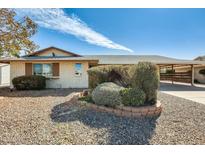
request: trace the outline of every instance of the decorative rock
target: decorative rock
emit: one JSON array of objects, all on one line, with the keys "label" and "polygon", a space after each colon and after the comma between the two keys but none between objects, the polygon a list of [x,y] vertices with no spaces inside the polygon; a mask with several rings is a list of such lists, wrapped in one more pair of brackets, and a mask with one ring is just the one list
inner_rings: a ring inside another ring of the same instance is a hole
[{"label": "decorative rock", "polygon": [[131,111],[135,113],[136,111],[136,113],[139,112],[140,112],[141,108],[139,107],[132,107]]},{"label": "decorative rock", "polygon": [[115,109],[111,108],[105,107],[105,110],[103,111],[108,112],[112,113],[114,110]]},{"label": "decorative rock", "polygon": [[98,110],[101,111],[103,111],[104,112],[106,107],[102,106],[98,106]]},{"label": "decorative rock", "polygon": [[129,107],[125,106],[127,107],[122,107],[122,110],[132,112],[132,108],[134,107]]},{"label": "decorative rock", "polygon": [[93,109],[97,109],[97,106],[94,104],[90,103],[89,107]]},{"label": "decorative rock", "polygon": [[127,117],[132,117],[132,112],[129,112],[127,111],[125,112]]},{"label": "decorative rock", "polygon": [[82,95],[83,96],[87,96],[89,94],[89,90],[85,89],[87,90],[83,90]]},{"label": "decorative rock", "polygon": [[151,107],[140,107],[140,109],[142,112],[146,112],[147,113]]}]

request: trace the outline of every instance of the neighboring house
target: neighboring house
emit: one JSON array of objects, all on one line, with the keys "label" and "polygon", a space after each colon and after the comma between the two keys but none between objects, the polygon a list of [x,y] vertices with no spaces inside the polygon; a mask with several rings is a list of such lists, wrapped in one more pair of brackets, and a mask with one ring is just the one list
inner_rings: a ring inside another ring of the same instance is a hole
[{"label": "neighboring house", "polygon": [[7,64],[0,63],[0,87],[5,86],[11,85],[10,84],[10,66],[11,65]]},{"label": "neighboring house", "polygon": [[[161,68],[169,66],[177,67],[182,65],[195,66],[190,68],[194,68],[196,66],[200,66],[204,65],[205,67],[205,62],[201,61],[183,60],[175,59],[161,56],[151,55],[83,55],[85,56],[80,55],[54,47],[50,47],[19,58],[6,58],[0,59],[0,63],[6,63],[10,64],[10,81],[15,77],[25,75],[43,75],[47,77],[47,88],[88,88],[88,77],[87,70],[91,67],[99,65],[120,64],[137,64],[138,62],[145,61],[151,62],[157,64]],[[13,86],[11,83],[11,89]]]},{"label": "neighboring house", "polygon": [[205,56],[200,56],[196,58],[193,60],[204,61],[205,61]]}]

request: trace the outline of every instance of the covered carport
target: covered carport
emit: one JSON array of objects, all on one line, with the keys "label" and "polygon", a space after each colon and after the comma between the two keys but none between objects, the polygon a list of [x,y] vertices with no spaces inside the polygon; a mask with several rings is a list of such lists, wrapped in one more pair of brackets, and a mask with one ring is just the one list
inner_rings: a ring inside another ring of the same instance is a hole
[{"label": "covered carport", "polygon": [[205,85],[203,84],[198,84],[194,83],[195,75],[195,68],[200,67],[204,67],[205,69],[205,61],[185,60],[174,60],[165,63],[157,64],[159,66],[160,74],[160,92],[179,97],[199,103],[205,104]]},{"label": "covered carport", "polygon": [[[194,83],[194,66],[193,64],[189,65],[184,65],[172,64],[168,65],[170,64],[161,65],[163,64],[159,65],[160,73],[160,80],[163,81],[163,80],[166,81],[171,81],[172,85],[175,82],[189,83],[193,85]],[[180,67],[184,67],[187,68],[181,71],[176,71],[178,70],[176,69]],[[188,67],[188,71],[187,69]]]},{"label": "covered carport", "polygon": [[192,85],[194,85],[194,78],[195,80],[194,73],[195,75],[194,71],[195,67],[197,67],[201,66],[205,68],[205,62],[203,61],[185,60],[176,60],[171,63],[169,62],[157,64],[159,67],[160,77],[160,81],[168,81],[172,83],[173,84],[176,82],[184,83],[188,83]]}]

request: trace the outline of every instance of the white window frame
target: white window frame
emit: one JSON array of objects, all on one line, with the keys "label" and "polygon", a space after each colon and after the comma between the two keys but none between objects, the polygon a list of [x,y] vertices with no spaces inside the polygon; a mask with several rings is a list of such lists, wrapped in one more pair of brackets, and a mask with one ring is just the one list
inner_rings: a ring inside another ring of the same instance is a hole
[{"label": "white window frame", "polygon": [[[37,74],[37,75],[41,75],[47,77],[52,77],[53,75],[53,67],[52,63],[33,63],[33,76],[34,74],[34,68],[36,64],[42,65],[41,66],[41,72],[42,70],[41,74]],[[42,73],[45,72],[43,70],[45,69],[45,65],[49,65],[48,64],[51,66],[51,70],[52,70],[51,74],[46,74]]]},{"label": "white window frame", "polygon": [[[81,63],[75,63],[74,66],[74,70],[75,76],[79,76],[77,77],[82,76],[83,66],[83,64]],[[77,65],[80,64],[81,66],[80,70],[77,70],[76,65]]]}]

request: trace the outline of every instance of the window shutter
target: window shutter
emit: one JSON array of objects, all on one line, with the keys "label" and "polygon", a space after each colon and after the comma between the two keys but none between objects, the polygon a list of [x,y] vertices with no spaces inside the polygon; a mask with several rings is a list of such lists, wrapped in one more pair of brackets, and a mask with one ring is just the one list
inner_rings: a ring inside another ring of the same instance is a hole
[{"label": "window shutter", "polygon": [[59,63],[53,63],[53,76],[59,76]]},{"label": "window shutter", "polygon": [[25,75],[28,75],[26,76],[31,75],[32,75],[32,63],[25,63]]}]

